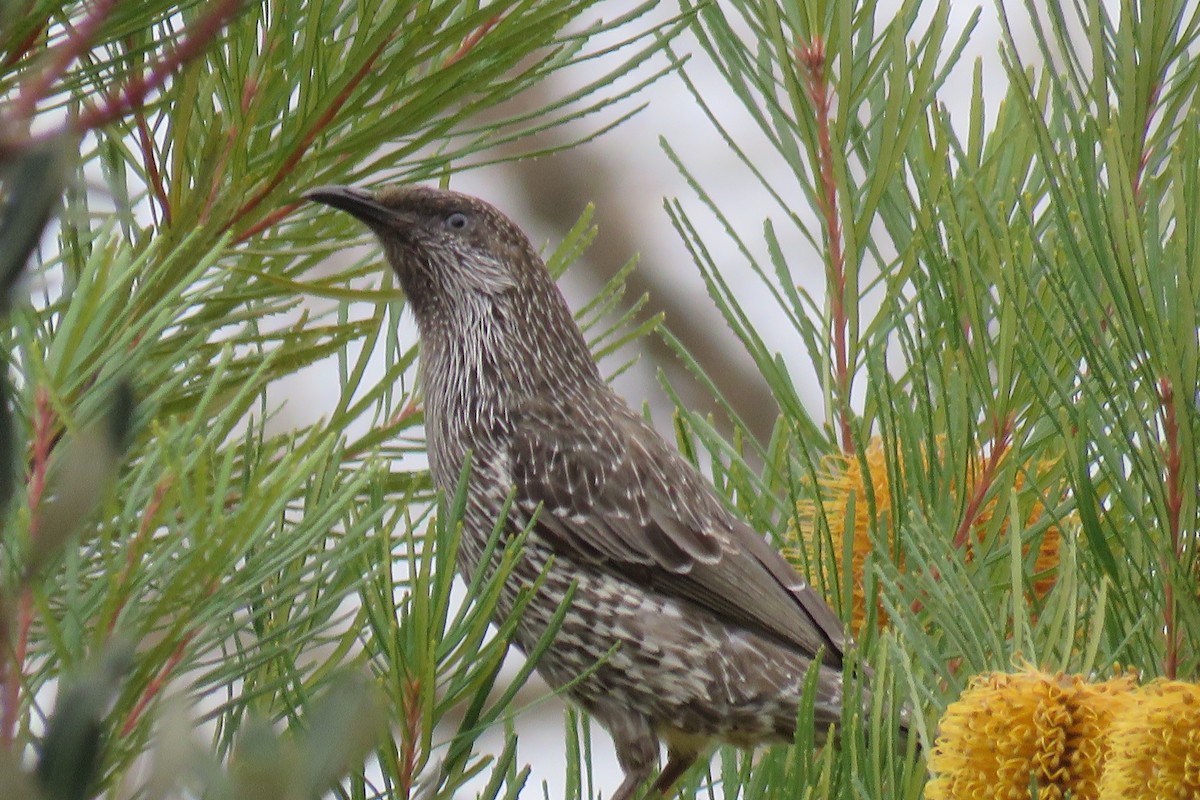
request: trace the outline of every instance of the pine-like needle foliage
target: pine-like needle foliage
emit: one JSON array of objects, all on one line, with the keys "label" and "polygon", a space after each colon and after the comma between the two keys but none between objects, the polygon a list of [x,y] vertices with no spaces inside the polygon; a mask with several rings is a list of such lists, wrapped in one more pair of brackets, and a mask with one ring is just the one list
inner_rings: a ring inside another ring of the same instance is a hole
[{"label": "pine-like needle foliage", "polygon": [[[0,794],[13,798],[159,797],[298,798],[327,793],[363,798],[448,797],[473,775],[487,797],[514,796],[525,780],[514,741],[497,761],[480,756],[472,745],[484,728],[511,715],[516,684],[490,700],[507,633],[485,636],[496,586],[472,586],[473,604],[462,610],[448,600],[456,532],[454,503],[437,516],[420,453],[420,407],[413,393],[415,344],[396,335],[405,306],[372,253],[329,277],[318,266],[363,236],[349,220],[301,204],[298,192],[322,184],[423,180],[498,158],[494,147],[576,119],[595,134],[637,110],[627,100],[663,70],[646,63],[677,28],[648,22],[649,3],[610,19],[595,0],[529,2],[307,2],[37,0],[0,6],[0,178],[5,204],[0,261],[6,294],[3,445],[4,522],[0,553]],[[269,387],[327,358],[338,364],[331,411],[317,424],[289,424]],[[506,112],[503,104],[558,70],[586,62],[592,82],[545,107]],[[44,238],[24,283],[16,277],[56,211],[59,224]],[[561,251],[575,253],[588,233],[582,224]],[[17,766],[34,758],[39,769],[27,775]]]},{"label": "pine-like needle foliage", "polygon": [[[777,209],[754,235],[741,232],[690,171],[686,144],[674,136],[664,145],[700,201],[670,200],[666,207],[721,310],[775,394],[782,413],[772,441],[724,440],[708,421],[680,410],[683,445],[710,454],[732,500],[762,529],[773,530],[846,615],[859,608],[861,650],[877,667],[876,683],[884,697],[913,703],[912,729],[928,749],[941,713],[977,673],[1028,662],[1054,671],[1105,674],[1115,661],[1151,675],[1195,679],[1200,672],[1198,527],[1200,256],[1200,140],[1197,111],[1200,11],[1185,2],[1039,4],[998,3],[1010,89],[991,115],[985,108],[978,69],[970,98],[947,97],[942,83],[973,29],[950,30],[947,3],[795,2],[737,0],[695,6],[698,40],[759,130],[749,141],[689,82],[694,96]],[[732,751],[692,784],[711,797],[920,797],[925,776],[919,760],[899,757],[887,728],[860,736],[851,719],[840,749],[810,756],[803,746],[775,751],[754,762]],[[744,307],[737,291],[741,272],[756,274],[791,327],[799,360],[815,363],[824,403],[815,413],[806,407],[790,366],[763,341],[760,310]],[[1013,14],[1031,15],[1037,48],[1019,57],[1008,23]],[[713,257],[721,237],[732,238],[743,262]],[[801,288],[813,272],[826,291],[821,299]]]}]

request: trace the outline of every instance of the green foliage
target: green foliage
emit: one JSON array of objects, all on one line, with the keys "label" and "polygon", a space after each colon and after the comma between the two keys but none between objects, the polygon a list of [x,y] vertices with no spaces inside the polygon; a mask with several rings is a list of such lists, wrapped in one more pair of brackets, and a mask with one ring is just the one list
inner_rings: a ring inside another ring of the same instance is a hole
[{"label": "green foliage", "polygon": [[[658,72],[611,90],[673,36],[675,24],[648,31],[642,6],[611,22],[575,26],[596,0],[527,3],[213,2],[31,2],[0,5],[0,277],[5,297],[6,372],[0,378],[0,745],[0,796],[17,798],[144,797],[450,797],[470,779],[484,798],[534,795],[511,725],[518,681],[496,685],[510,624],[487,632],[499,577],[471,587],[468,607],[449,601],[460,497],[437,507],[422,463],[414,347],[396,334],[405,303],[379,269],[374,251],[327,278],[318,265],[365,238],[351,219],[301,205],[297,193],[316,184],[427,180],[497,158],[491,148],[582,117],[598,132],[636,110],[626,101]],[[952,32],[946,3],[905,2],[889,19],[876,2],[734,0],[685,6],[699,44],[758,128],[759,142],[739,142],[684,71],[681,79],[779,211],[746,236],[689,172],[681,142],[664,143],[716,228],[675,199],[666,206],[714,299],[779,401],[781,415],[770,441],[721,436],[715,424],[680,407],[675,422],[683,452],[712,466],[717,487],[758,528],[809,536],[801,560],[838,606],[848,610],[857,589],[869,598],[859,653],[875,669],[868,715],[849,702],[836,746],[813,750],[811,730],[754,757],[726,748],[683,780],[681,794],[708,797],[919,797],[937,718],[973,674],[1027,660],[1046,668],[1090,672],[1120,661],[1151,675],[1200,673],[1197,547],[1200,179],[1196,10],[1181,2],[1035,8],[1037,61],[1021,62],[1010,32],[1002,45],[1011,87],[992,116],[986,112],[979,69],[964,121],[953,120],[938,92],[976,23]],[[822,409],[808,410],[786,359],[772,352],[735,291],[742,268],[762,280],[821,380]],[[335,406],[322,423],[289,429],[267,392],[282,379],[329,357],[339,366]],[[601,39],[624,56],[572,96],[506,117],[501,104],[560,68],[592,61]],[[621,275],[580,316],[595,351],[604,354],[654,327],[617,308]],[[596,796],[588,726],[575,712],[567,716],[567,797]],[[837,503],[821,481],[850,464],[873,479]],[[548,260],[557,275],[591,240],[586,216]],[[496,757],[475,752],[476,737],[495,724],[510,730]],[[713,235],[731,237],[745,264],[715,263]],[[1052,574],[1034,574],[1045,541],[1057,542]],[[825,277],[825,298],[800,288],[808,268]],[[36,248],[44,223],[60,207],[57,237]],[[871,549],[860,587],[851,567],[860,548]],[[896,742],[902,703],[914,735]],[[381,352],[388,367],[374,377],[368,362]],[[818,508],[813,525],[796,508],[807,501]]]},{"label": "green foliage", "polygon": [[[580,119],[593,136],[637,111],[628,99],[660,74],[644,64],[679,27],[647,23],[648,3],[603,22],[594,0],[478,4],[453,2],[75,2],[38,0],[3,6],[0,75],[1,274],[6,301],[2,482],[7,492],[0,557],[0,795],[61,800],[96,796],[260,798],[449,796],[471,776],[483,779],[485,797],[514,796],[524,782],[515,740],[497,760],[475,752],[475,739],[491,724],[508,720],[528,669],[496,698],[490,698],[511,625],[487,633],[496,585],[473,587],[474,604],[456,611],[449,602],[457,508],[438,513],[421,457],[414,343],[397,337],[404,300],[381,273],[374,251],[327,278],[318,266],[366,239],[345,219],[302,204],[298,193],[317,184],[427,180],[499,158],[493,148]],[[279,381],[328,358],[338,365],[334,407],[320,423],[285,425],[273,391]],[[561,69],[588,61],[610,54],[589,85],[543,106],[507,113],[503,104]],[[11,286],[32,251],[32,303]],[[586,221],[566,242],[557,262],[564,267],[588,235]],[[43,224],[61,207],[56,238],[43,237]],[[614,82],[640,67],[638,78],[615,90]],[[379,375],[367,368],[381,354],[388,365]],[[442,724],[466,708],[456,732]],[[37,754],[36,775],[17,767]],[[615,338],[597,327],[598,344]]]},{"label": "green foliage", "polygon": [[[743,235],[693,175],[678,141],[663,144],[700,199],[701,212],[675,199],[666,207],[718,306],[777,397],[782,414],[771,442],[725,441],[707,421],[680,409],[685,449],[711,454],[721,484],[745,515],[762,529],[799,532],[811,542],[810,571],[844,608],[850,603],[852,554],[861,547],[870,551],[863,580],[868,612],[860,644],[868,661],[889,664],[879,691],[913,704],[912,729],[928,748],[940,713],[974,674],[1027,661],[1052,670],[1100,673],[1116,663],[1193,680],[1200,672],[1197,507],[1200,288],[1194,235],[1200,222],[1195,49],[1200,37],[1200,14],[1188,3],[1122,3],[1112,17],[1104,4],[1000,4],[1009,91],[991,117],[985,112],[978,66],[969,106],[954,121],[938,90],[971,30],[949,31],[948,4],[907,2],[889,18],[876,3],[739,1],[695,6],[698,38],[783,168],[765,169],[769,156],[737,139],[694,84],[687,86],[777,209],[755,237]],[[919,797],[924,776],[896,753],[886,727],[879,736],[851,739],[789,797]],[[816,365],[825,404],[816,414],[806,407],[786,361],[768,349],[757,326],[762,312],[741,306],[733,275],[749,269],[769,288],[801,351]],[[709,774],[722,785],[711,796],[779,797],[786,752],[754,762],[727,752]],[[1007,25],[1016,12],[1034,15],[1037,58],[1023,63]],[[716,235],[733,238],[745,263],[717,265],[711,252]],[[849,464],[870,478],[848,497],[830,489],[831,474],[851,483]],[[827,294],[822,301],[800,288],[805,270],[821,270]],[[1050,574],[1036,574],[1033,562],[1048,539],[1057,564]],[[816,504],[815,528],[796,508]],[[878,632],[878,597],[889,632]]]}]

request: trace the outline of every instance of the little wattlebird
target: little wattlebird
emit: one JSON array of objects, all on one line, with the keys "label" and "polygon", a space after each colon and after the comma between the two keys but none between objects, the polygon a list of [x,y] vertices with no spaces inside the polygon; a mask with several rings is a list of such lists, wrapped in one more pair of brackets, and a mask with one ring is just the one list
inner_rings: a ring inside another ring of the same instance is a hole
[{"label": "little wattlebird", "polygon": [[452,495],[467,459],[471,459],[458,567],[467,578],[496,565],[480,563],[497,521],[512,494],[505,524],[510,535],[530,527],[518,564],[506,580],[496,615],[510,614],[519,589],[545,580],[521,613],[514,639],[526,652],[545,634],[573,584],[574,591],[560,626],[537,664],[541,676],[600,721],[612,736],[624,777],[612,800],[631,799],[658,766],[660,741],[667,742],[668,760],[653,788],[664,794],[715,740],[748,747],[764,741],[792,740],[807,674],[816,668],[815,739],[842,717],[844,626],[825,602],[759,533],[729,513],[709,483],[606,385],[557,286],[524,232],[494,207],[469,195],[423,187],[393,187],[374,192],[339,185],[310,190],[304,197],[350,213],[376,234],[418,323],[429,463],[436,486]]}]

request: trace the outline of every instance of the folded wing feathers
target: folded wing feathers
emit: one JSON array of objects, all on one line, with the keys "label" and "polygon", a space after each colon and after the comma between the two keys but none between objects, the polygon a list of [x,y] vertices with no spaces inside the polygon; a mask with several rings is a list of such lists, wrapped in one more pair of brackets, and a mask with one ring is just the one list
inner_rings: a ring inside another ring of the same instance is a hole
[{"label": "folded wing feathers", "polygon": [[538,528],[554,548],[675,596],[684,597],[734,623],[759,630],[811,654],[824,647],[824,662],[838,667],[844,649],[843,624],[824,601],[756,530],[729,515],[705,480],[636,415],[621,403],[606,420],[560,420],[556,426],[544,406],[528,424],[516,426],[512,454],[513,478],[518,490],[517,502],[527,514],[541,505]]}]

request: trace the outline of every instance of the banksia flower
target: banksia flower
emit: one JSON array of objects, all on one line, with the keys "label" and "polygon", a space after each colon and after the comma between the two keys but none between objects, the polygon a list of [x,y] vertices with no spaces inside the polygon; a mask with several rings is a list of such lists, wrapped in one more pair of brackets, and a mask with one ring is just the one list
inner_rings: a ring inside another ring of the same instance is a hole
[{"label": "banksia flower", "polygon": [[1110,738],[1111,754],[1100,787],[1100,796],[1106,799],[1135,800],[1165,798],[1200,798],[1200,686],[1176,681],[1156,681],[1138,692],[1136,711],[1119,718],[1113,726]]},{"label": "banksia flower", "polygon": [[[879,438],[874,438],[862,453],[868,467],[865,476],[858,456],[837,453],[823,458],[818,484],[835,551],[848,536],[852,538],[850,583],[852,588],[851,631],[860,632],[866,615],[866,606],[863,594],[863,580],[866,558],[872,550],[871,525],[871,510],[868,498],[868,481],[874,495],[876,517],[891,531],[890,517],[892,496],[883,444]],[[820,512],[816,501],[804,499],[797,503],[798,530],[789,530],[789,538],[795,543],[791,552],[784,552],[794,564],[803,559],[795,549],[805,549],[808,563],[824,573],[828,562],[818,558],[814,540],[818,527]],[[824,586],[834,585],[829,574],[822,574]],[[854,520],[846,520],[851,501],[854,509]]]},{"label": "banksia flower", "polygon": [[926,787],[927,800],[979,800],[997,798],[1028,798],[1031,783],[1037,786],[1039,798],[1054,800],[1068,796],[1081,800],[1099,798],[1099,781],[1110,750],[1108,733],[1119,714],[1133,703],[1134,677],[1128,674],[1099,684],[1088,684],[1083,677],[1030,671],[1016,674],[993,673],[975,677],[962,697],[946,710],[928,766],[934,776]]},{"label": "banksia flower", "polygon": [[1116,722],[1136,706],[1135,675],[1130,672],[1103,682],[1077,684],[1073,720],[1073,748],[1068,786],[1074,799],[1103,798],[1100,782],[1111,759],[1112,747],[1112,733]]},{"label": "banksia flower", "polygon": [[[894,528],[891,518],[893,492],[883,440],[875,436],[861,455],[837,453],[824,457],[816,486],[819,499],[805,499],[797,502],[796,525],[789,533],[794,545],[789,557],[795,563],[805,560],[823,570],[826,563],[816,557],[815,539],[822,508],[827,519],[836,553],[847,537],[851,537],[851,573],[848,577],[853,591],[851,615],[852,631],[860,632],[866,616],[866,602],[863,596],[863,579],[867,557],[872,551],[872,518],[870,497],[874,499],[875,517],[886,534],[889,545],[894,545]],[[1032,587],[1038,597],[1044,596],[1054,584],[1053,570],[1058,565],[1061,532],[1057,526],[1049,525],[1044,533],[1033,569],[1036,579]],[[969,525],[982,536],[996,511],[997,497],[990,497],[974,513]],[[976,461],[960,494],[969,497],[988,490]],[[1041,501],[1034,501],[1027,516],[1027,525],[1036,522],[1046,511]],[[1053,465],[1054,461],[1042,461],[1032,465],[1034,474],[1043,474]],[[1014,477],[1014,488],[1019,491],[1026,485],[1023,469]],[[944,458],[944,437],[938,437],[937,458]],[[853,519],[849,521],[846,516],[852,502],[854,510]],[[831,576],[825,574],[825,585],[832,585]],[[1000,529],[1007,530],[1007,520]],[[972,542],[966,544],[969,553]]]}]

